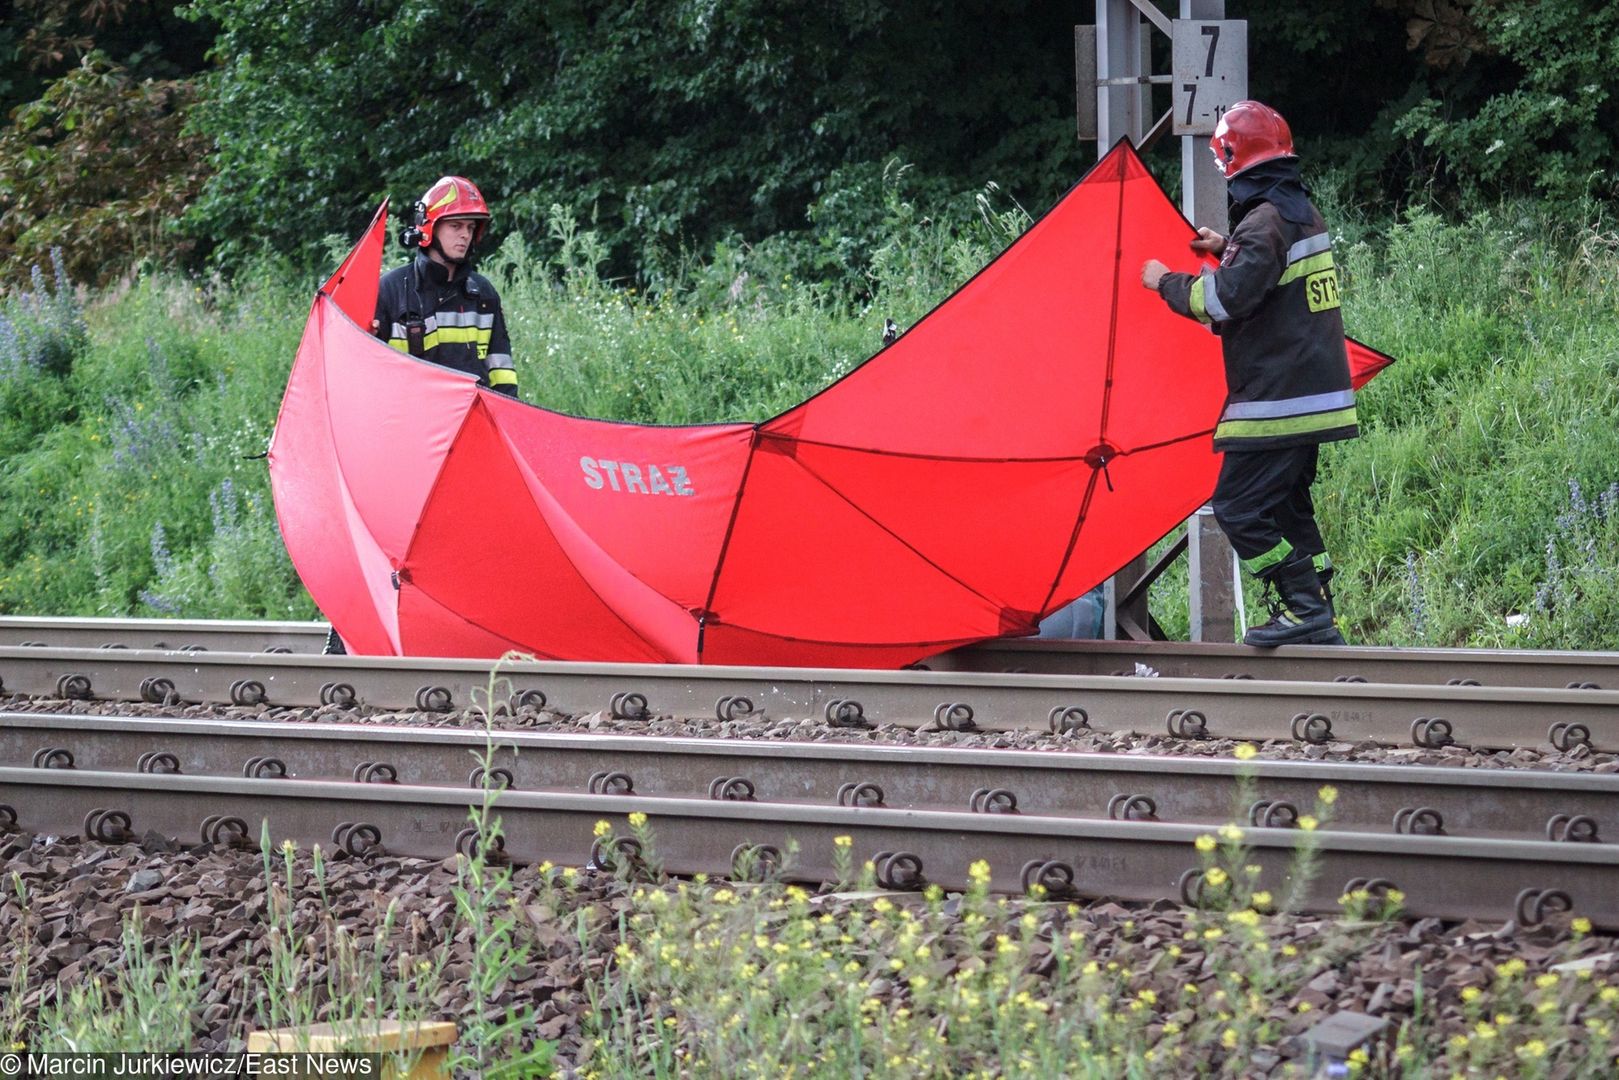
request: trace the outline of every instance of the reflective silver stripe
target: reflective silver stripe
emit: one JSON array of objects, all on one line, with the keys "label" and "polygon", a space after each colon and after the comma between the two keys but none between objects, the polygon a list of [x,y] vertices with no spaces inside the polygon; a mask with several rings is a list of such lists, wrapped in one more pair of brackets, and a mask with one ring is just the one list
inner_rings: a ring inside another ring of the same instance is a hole
[{"label": "reflective silver stripe", "polygon": [[1332,392],[1274,401],[1234,402],[1227,406],[1221,420],[1265,419],[1294,416],[1335,410],[1350,407],[1356,403],[1353,389]]},{"label": "reflective silver stripe", "polygon": [[1212,320],[1217,321],[1226,321],[1230,319],[1229,313],[1224,307],[1218,296],[1215,278],[1215,273],[1212,268],[1205,266],[1202,270],[1202,274],[1204,285],[1203,291],[1205,308]]},{"label": "reflective silver stripe", "polygon": [[457,312],[441,311],[428,319],[429,328],[438,327],[477,327],[481,329],[492,328],[494,321],[493,313],[481,314],[477,312]]},{"label": "reflective silver stripe", "polygon": [[491,353],[486,357],[487,368],[492,370],[501,368],[510,369],[514,368],[513,357],[509,354],[501,354]]},{"label": "reflective silver stripe", "polygon": [[[434,315],[428,315],[424,320],[424,335],[431,334],[442,327],[449,328],[475,327],[482,330],[493,330],[494,314],[481,314],[474,312],[441,312]],[[395,321],[392,325],[392,337],[402,338],[406,337],[404,325]]]},{"label": "reflective silver stripe", "polygon": [[1324,232],[1302,239],[1294,244],[1289,248],[1287,259],[1289,264],[1330,249],[1331,245],[1330,233]]},{"label": "reflective silver stripe", "polygon": [[404,325],[395,321],[391,326],[390,335],[392,339],[401,340],[405,340],[407,336]]}]

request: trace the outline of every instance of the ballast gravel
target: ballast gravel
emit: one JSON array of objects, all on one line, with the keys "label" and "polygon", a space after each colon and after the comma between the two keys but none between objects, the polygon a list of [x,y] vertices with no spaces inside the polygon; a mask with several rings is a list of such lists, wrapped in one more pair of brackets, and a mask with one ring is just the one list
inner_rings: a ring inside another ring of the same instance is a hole
[{"label": "ballast gravel", "polygon": [[[324,887],[315,878],[311,853],[178,847],[158,838],[116,846],[20,833],[0,836],[0,866],[8,883],[0,895],[0,967],[13,982],[6,996],[31,1017],[73,985],[98,974],[110,985],[122,963],[120,927],[139,908],[148,944],[193,939],[203,962],[200,1005],[194,1014],[194,1050],[235,1050],[264,1018],[259,1012],[275,923],[309,942],[327,941],[334,922],[349,931],[362,952],[370,949],[391,903],[395,913],[383,954],[403,972],[438,962],[446,975],[422,1005],[429,1018],[465,1021],[472,931],[455,917],[457,861],[327,855]],[[1619,980],[1619,938],[1571,931],[1566,915],[1533,930],[1431,919],[1352,923],[1319,915],[1276,915],[1263,922],[1272,956],[1299,955],[1267,1004],[1281,1035],[1224,1075],[1285,1076],[1305,1051],[1301,1035],[1323,1015],[1344,1009],[1390,1020],[1394,1030],[1420,1010],[1431,1040],[1466,1034],[1478,1018],[1462,991],[1499,986],[1502,976],[1528,987],[1560,965],[1569,995],[1559,1015],[1544,1021],[1571,1040],[1581,1039],[1599,993]],[[487,1015],[532,1009],[531,1037],[556,1042],[564,1075],[575,1074],[591,1053],[584,1031],[592,987],[614,979],[620,928],[628,914],[651,907],[636,886],[600,872],[525,867],[514,871],[508,902],[523,956],[484,1004]],[[1153,1023],[1188,1022],[1186,985],[1214,991],[1216,970],[1231,960],[1232,937],[1211,940],[1197,914],[1173,904],[1046,903],[1018,900],[991,910],[992,925],[969,925],[947,900],[928,926],[941,956],[977,955],[1003,929],[1014,933],[1027,912],[1041,925],[1026,964],[1037,996],[1050,991],[1041,941],[1078,932],[1090,956],[1123,969],[1121,989],[1156,994]],[[874,894],[824,894],[813,899],[817,911],[849,914],[852,927],[871,917]],[[890,1008],[904,1005],[904,984],[882,980],[871,991]],[[308,978],[314,984],[326,975],[330,955],[311,945]],[[293,903],[277,904],[271,896],[291,879]],[[889,894],[895,904],[922,906],[916,894]],[[875,946],[855,940],[850,956],[875,953]],[[1521,974],[1501,969],[1510,959],[1523,962]],[[1080,1004],[1051,1000],[1053,1010]]]}]

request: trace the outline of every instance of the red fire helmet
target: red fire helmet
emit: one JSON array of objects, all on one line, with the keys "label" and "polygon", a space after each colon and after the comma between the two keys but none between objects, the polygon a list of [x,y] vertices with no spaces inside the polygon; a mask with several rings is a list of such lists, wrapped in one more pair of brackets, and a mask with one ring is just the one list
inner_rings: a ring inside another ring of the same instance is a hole
[{"label": "red fire helmet", "polygon": [[445,176],[434,183],[418,203],[420,236],[419,244],[423,249],[431,246],[435,222],[451,218],[470,218],[479,222],[474,236],[475,244],[483,239],[490,217],[489,209],[480,191],[471,181],[459,176]]},{"label": "red fire helmet", "polygon": [[1244,100],[1232,105],[1219,120],[1210,145],[1223,174],[1228,180],[1258,163],[1284,157],[1296,157],[1291,132],[1286,120],[1274,109],[1258,101]]}]

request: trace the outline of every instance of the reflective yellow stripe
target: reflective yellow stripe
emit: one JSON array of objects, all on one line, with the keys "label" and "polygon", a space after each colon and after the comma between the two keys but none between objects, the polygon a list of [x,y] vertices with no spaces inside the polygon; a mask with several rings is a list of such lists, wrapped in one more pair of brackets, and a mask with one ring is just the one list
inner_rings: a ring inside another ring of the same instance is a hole
[{"label": "reflective yellow stripe", "polygon": [[[492,328],[466,327],[442,327],[424,335],[422,343],[424,353],[440,345],[453,344],[476,344],[478,358],[483,359],[487,356],[492,336]],[[399,351],[409,353],[409,347],[407,338],[390,338],[388,344]]]},{"label": "reflective yellow stripe", "polygon": [[[422,348],[426,351],[445,344],[477,344],[480,358],[486,354],[493,331],[489,328],[467,327],[442,327],[424,335]],[[397,338],[390,341],[396,348],[406,349]]]},{"label": "reflective yellow stripe", "polygon": [[516,385],[517,377],[514,370],[507,368],[498,368],[488,371],[488,381],[491,386],[508,385]]},{"label": "reflective yellow stripe", "polygon": [[1284,538],[1271,549],[1254,558],[1241,560],[1242,567],[1250,574],[1257,577],[1273,567],[1283,562],[1291,553],[1293,549],[1290,543]]},{"label": "reflective yellow stripe", "polygon": [[1278,280],[1278,286],[1284,285],[1294,280],[1322,270],[1333,269],[1335,265],[1333,254],[1330,250],[1300,260],[1288,266]]},{"label": "reflective yellow stripe", "polygon": [[1227,420],[1219,423],[1214,434],[1214,439],[1231,438],[1256,438],[1291,435],[1339,428],[1357,424],[1356,408],[1352,406],[1341,410],[1300,416],[1255,420]]},{"label": "reflective yellow stripe", "polygon": [[1206,323],[1213,322],[1207,311],[1204,288],[1207,278],[1199,276],[1192,284],[1188,300],[1189,307],[1193,315],[1200,321]]}]

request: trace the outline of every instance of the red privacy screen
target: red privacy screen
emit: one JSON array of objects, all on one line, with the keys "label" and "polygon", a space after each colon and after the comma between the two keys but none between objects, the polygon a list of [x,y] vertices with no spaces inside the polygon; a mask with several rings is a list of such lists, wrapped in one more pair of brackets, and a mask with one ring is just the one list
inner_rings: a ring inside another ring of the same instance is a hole
[{"label": "red privacy screen", "polygon": [[[478,387],[472,377],[401,354],[369,334],[386,231],[386,206],[315,300],[291,375],[268,458],[278,517],[290,555],[310,593],[355,654],[496,657],[512,649],[549,659],[892,668],[973,640],[1032,633],[1041,617],[1091,589],[1208,500],[1220,465],[1209,439],[1226,393],[1218,338],[1137,284],[1140,264],[1154,256],[1183,271],[1199,266],[1187,245],[1194,234],[1128,144],[1120,143],[1013,245],[890,346],[805,403],[765,422],[663,428],[583,419],[541,409]],[[1349,356],[1358,387],[1390,358],[1352,342]],[[530,384],[546,379],[538,363],[527,368]]]}]

